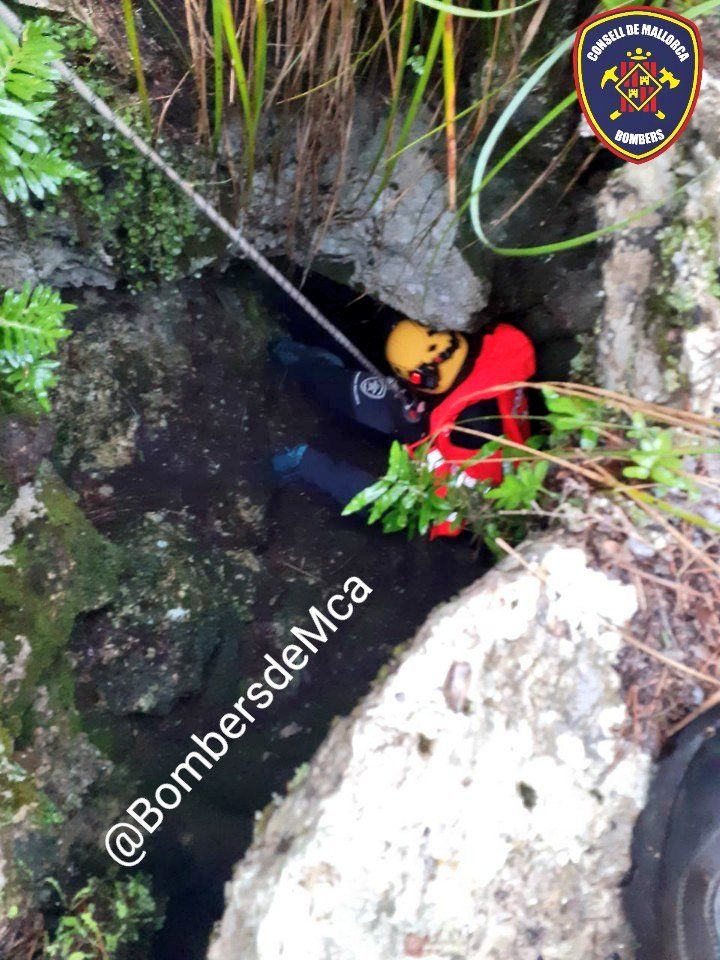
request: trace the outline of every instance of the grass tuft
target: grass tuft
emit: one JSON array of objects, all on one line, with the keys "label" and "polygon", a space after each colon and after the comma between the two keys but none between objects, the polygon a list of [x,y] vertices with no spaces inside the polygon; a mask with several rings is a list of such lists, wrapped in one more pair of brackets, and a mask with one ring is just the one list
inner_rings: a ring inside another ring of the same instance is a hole
[{"label": "grass tuft", "polygon": [[152,129],[152,116],[149,96],[142,63],[133,7],[132,0],[122,0],[122,5],[129,51],[131,58],[135,75],[138,93],[141,101],[144,119],[148,130]]}]

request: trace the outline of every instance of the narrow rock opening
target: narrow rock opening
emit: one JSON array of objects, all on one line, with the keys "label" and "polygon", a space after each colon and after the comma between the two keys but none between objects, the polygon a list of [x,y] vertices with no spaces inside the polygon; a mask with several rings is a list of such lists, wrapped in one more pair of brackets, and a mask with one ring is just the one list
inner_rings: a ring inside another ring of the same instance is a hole
[{"label": "narrow rock opening", "polygon": [[[252,837],[255,817],[288,783],[321,743],[334,717],[349,714],[398,645],[409,639],[434,606],[477,578],[491,559],[459,544],[386,537],[360,519],[342,519],[337,504],[301,487],[277,485],[268,468],[271,453],[305,440],[381,474],[388,445],[349,427],[305,396],[268,358],[267,344],[285,334],[332,349],[332,345],[240,264],[223,275],[208,273],[171,291],[131,296],[120,292],[88,294],[79,309],[70,365],[57,409],[63,441],[58,465],[101,532],[113,542],[118,554],[121,588],[110,605],[77,621],[72,647],[78,674],[78,703],[88,730],[116,764],[102,792],[126,805],[139,796],[150,796],[185,757],[193,734],[203,737],[263,670],[265,653],[273,655],[289,641],[292,625],[305,626],[311,605],[319,606],[351,576],[360,576],[376,591],[371,599],[276,699],[273,706],[184,799],[149,840],[144,868],[151,873],[157,895],[167,900],[166,920],[151,955],[158,960],[202,958],[212,925],[222,914],[224,883]],[[379,362],[384,335],[396,314],[343,286],[313,275],[307,285],[315,301]],[[88,381],[103,383],[103,405],[88,396]],[[122,383],[139,385],[132,407],[125,404]],[[112,335],[115,349],[110,357],[102,347]]]}]

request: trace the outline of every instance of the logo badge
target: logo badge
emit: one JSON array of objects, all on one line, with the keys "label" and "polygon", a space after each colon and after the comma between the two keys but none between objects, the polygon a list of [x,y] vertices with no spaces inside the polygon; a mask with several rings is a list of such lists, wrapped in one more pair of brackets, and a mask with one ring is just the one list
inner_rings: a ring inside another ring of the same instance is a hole
[{"label": "logo badge", "polygon": [[702,71],[702,42],[697,25],[683,16],[661,8],[635,6],[603,13],[588,20],[579,28],[575,42],[573,58],[576,88],[583,113],[596,135],[604,145],[619,157],[635,163],[647,162],[668,149],[680,136],[691,118],[699,94]]},{"label": "logo badge", "polygon": [[387,393],[387,384],[386,379],[374,376],[363,379],[360,383],[360,389],[363,394],[370,399],[375,400],[383,399]]}]

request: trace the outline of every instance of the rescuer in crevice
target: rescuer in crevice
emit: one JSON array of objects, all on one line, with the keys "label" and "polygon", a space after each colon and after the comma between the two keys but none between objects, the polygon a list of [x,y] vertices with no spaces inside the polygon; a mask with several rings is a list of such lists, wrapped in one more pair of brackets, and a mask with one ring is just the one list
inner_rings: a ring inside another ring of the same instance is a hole
[{"label": "rescuer in crevice", "polygon": [[[500,483],[503,474],[501,450],[469,466],[465,462],[487,441],[456,429],[459,423],[483,432],[522,443],[529,435],[525,390],[511,385],[529,380],[535,372],[535,351],[529,339],[515,327],[502,323],[477,335],[435,330],[410,320],[401,320],[391,331],[386,344],[386,359],[405,392],[393,391],[393,377],[382,377],[346,368],[337,355],[285,339],[274,347],[274,356],[325,405],[360,424],[407,444],[410,451],[427,442],[427,459],[441,482],[438,492],[442,495],[449,484],[473,485],[480,481]],[[376,479],[368,472],[303,444],[273,457],[274,470],[284,478],[304,481],[323,490],[343,505]],[[433,536],[451,536],[460,532],[449,522],[434,528]]]}]

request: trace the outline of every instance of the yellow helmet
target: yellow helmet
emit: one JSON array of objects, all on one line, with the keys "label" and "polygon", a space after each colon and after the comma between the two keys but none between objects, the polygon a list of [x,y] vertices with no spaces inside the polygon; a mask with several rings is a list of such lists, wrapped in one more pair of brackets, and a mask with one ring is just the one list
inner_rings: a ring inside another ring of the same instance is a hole
[{"label": "yellow helmet", "polygon": [[447,392],[455,382],[468,355],[468,344],[464,335],[451,331],[436,331],[409,319],[400,321],[392,330],[386,344],[386,357],[396,375],[412,384],[415,388],[429,394],[441,394]]}]

